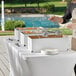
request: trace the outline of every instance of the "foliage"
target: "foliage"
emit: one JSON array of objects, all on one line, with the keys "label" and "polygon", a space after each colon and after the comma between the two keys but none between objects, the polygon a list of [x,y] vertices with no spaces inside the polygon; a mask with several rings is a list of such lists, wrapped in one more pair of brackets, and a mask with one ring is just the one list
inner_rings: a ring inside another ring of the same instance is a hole
[{"label": "foliage", "polygon": [[25,25],[26,24],[22,21],[18,20],[9,20],[5,22],[5,30],[14,30],[14,28],[19,27],[24,27]]},{"label": "foliage", "polygon": [[60,0],[5,0],[5,3],[35,3],[40,2],[44,2],[57,1],[62,1]]},{"label": "foliage", "polygon": [[70,4],[72,0],[64,0],[68,3],[66,4],[69,5]]},{"label": "foliage", "polygon": [[[59,0],[51,0],[48,2],[43,2],[39,4],[40,8],[41,8],[48,3],[50,5],[54,4],[55,6],[55,12],[50,12],[50,11],[46,13],[47,12],[43,12],[44,15],[44,13],[49,14],[53,14],[60,15],[64,15],[64,11],[65,13],[67,3],[65,2],[60,2],[63,0],[57,1]],[[13,11],[17,11],[18,11],[17,9],[18,7],[19,11],[18,13],[27,13],[29,13],[27,12],[32,13],[31,9],[30,11],[23,9],[21,8],[25,8],[25,4],[23,2],[23,4],[18,2],[13,4],[7,4],[5,1],[5,12],[7,8],[8,9],[11,9]],[[38,4],[37,6],[37,3],[33,3],[31,4],[27,4],[27,8],[37,8]],[[41,13],[41,12],[37,10],[38,11],[33,12],[35,13]],[[15,14],[16,12],[10,12]],[[1,9],[1,4],[0,7]],[[26,0],[24,0],[24,1],[25,1]],[[14,9],[15,9],[16,10],[14,10]]]},{"label": "foliage", "polygon": [[73,0],[64,0],[67,2],[71,2]]},{"label": "foliage", "polygon": [[60,0],[5,0],[5,3],[9,3],[10,5],[13,4],[22,4],[20,3],[25,4],[25,8],[27,5],[28,4],[33,4],[33,3],[37,4],[38,7],[40,7],[39,4],[42,3],[46,2],[50,2],[54,1],[52,2],[58,1],[62,1]]},{"label": "foliage", "polygon": [[54,4],[48,5],[50,4],[47,4],[42,7],[46,8],[47,11],[54,12],[55,10],[55,5]]}]

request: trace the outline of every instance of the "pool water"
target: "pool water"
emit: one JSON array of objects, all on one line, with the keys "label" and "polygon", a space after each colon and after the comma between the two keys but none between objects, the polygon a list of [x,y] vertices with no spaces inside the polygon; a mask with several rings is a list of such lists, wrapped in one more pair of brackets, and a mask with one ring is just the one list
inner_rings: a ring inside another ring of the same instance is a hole
[{"label": "pool water", "polygon": [[49,17],[9,17],[11,18],[6,17],[5,20],[10,20],[8,19],[13,20],[21,20],[25,22],[26,27],[38,27],[51,28],[59,28],[60,27],[58,23],[49,21],[48,18]]}]

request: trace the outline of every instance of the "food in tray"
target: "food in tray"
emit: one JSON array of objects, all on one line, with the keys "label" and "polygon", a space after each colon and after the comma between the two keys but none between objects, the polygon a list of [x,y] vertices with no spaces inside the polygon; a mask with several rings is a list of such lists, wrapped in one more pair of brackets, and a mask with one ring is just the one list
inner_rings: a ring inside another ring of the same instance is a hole
[{"label": "food in tray", "polygon": [[40,27],[28,27],[25,29],[30,30],[38,30],[36,29],[41,30],[45,28]]},{"label": "food in tray", "polygon": [[24,34],[37,34],[44,33],[42,31],[23,31]]},{"label": "food in tray", "polygon": [[22,30],[41,30],[43,28],[37,27],[30,27],[22,28],[19,27],[15,29]]},{"label": "food in tray", "polygon": [[24,34],[32,34],[32,31],[23,31]]},{"label": "food in tray", "polygon": [[37,30],[37,27],[27,27],[29,28],[25,28],[28,30]]},{"label": "food in tray", "polygon": [[26,28],[22,28],[19,27],[15,29],[22,30],[26,30]]}]

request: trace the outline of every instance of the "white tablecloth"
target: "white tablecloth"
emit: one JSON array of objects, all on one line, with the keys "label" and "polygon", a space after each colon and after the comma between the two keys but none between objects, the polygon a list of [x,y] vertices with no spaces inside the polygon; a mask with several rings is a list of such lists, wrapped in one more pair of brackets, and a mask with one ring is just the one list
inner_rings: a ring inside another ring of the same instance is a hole
[{"label": "white tablecloth", "polygon": [[76,63],[76,53],[74,52],[61,52],[60,54],[56,55],[52,55],[48,56],[48,55],[34,54],[30,54],[32,55],[28,54],[28,56],[25,52],[25,54],[20,53],[22,54],[20,55],[22,59],[20,60],[25,60],[26,61],[27,60],[28,65],[30,69],[31,75],[34,76],[72,76],[72,73],[74,76],[74,66]]},{"label": "white tablecloth", "polygon": [[7,42],[8,46],[10,60],[11,70],[11,76],[73,76],[71,75],[75,73],[74,72],[73,68],[74,70],[74,66],[76,63],[76,52],[74,51],[59,52],[59,54],[55,55],[45,55],[38,53],[30,53],[29,50],[25,49],[27,48],[22,46],[20,47],[16,45],[15,46],[15,41],[12,41],[12,42],[8,40]]},{"label": "white tablecloth", "polygon": [[[14,40],[15,41],[7,40],[8,52],[9,53],[9,58],[10,58],[10,70],[12,71],[10,73],[11,76],[23,76],[23,75],[21,75],[22,74],[21,71],[20,71],[22,67],[21,66],[20,62],[19,62],[19,53],[24,52],[26,51],[26,53],[30,52],[30,51],[27,51],[26,47],[23,46],[18,46],[16,45],[18,43],[19,44],[19,42]],[[25,71],[26,72],[26,71]],[[29,73],[28,74],[29,74]],[[29,76],[29,75],[28,75]]]}]

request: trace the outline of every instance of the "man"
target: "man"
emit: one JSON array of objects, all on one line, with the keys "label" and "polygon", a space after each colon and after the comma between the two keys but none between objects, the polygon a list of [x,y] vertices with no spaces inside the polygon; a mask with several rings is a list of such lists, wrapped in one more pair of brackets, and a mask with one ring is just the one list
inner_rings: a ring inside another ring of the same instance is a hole
[{"label": "man", "polygon": [[[49,18],[49,20],[50,20],[54,22],[58,22],[63,24],[68,22],[72,17],[72,13],[74,9],[75,7],[76,9],[76,0],[72,0],[70,4],[68,5],[65,15],[63,17],[59,17],[55,16]],[[76,27],[75,21],[74,23],[68,25],[67,27],[71,29],[75,29]]]}]

